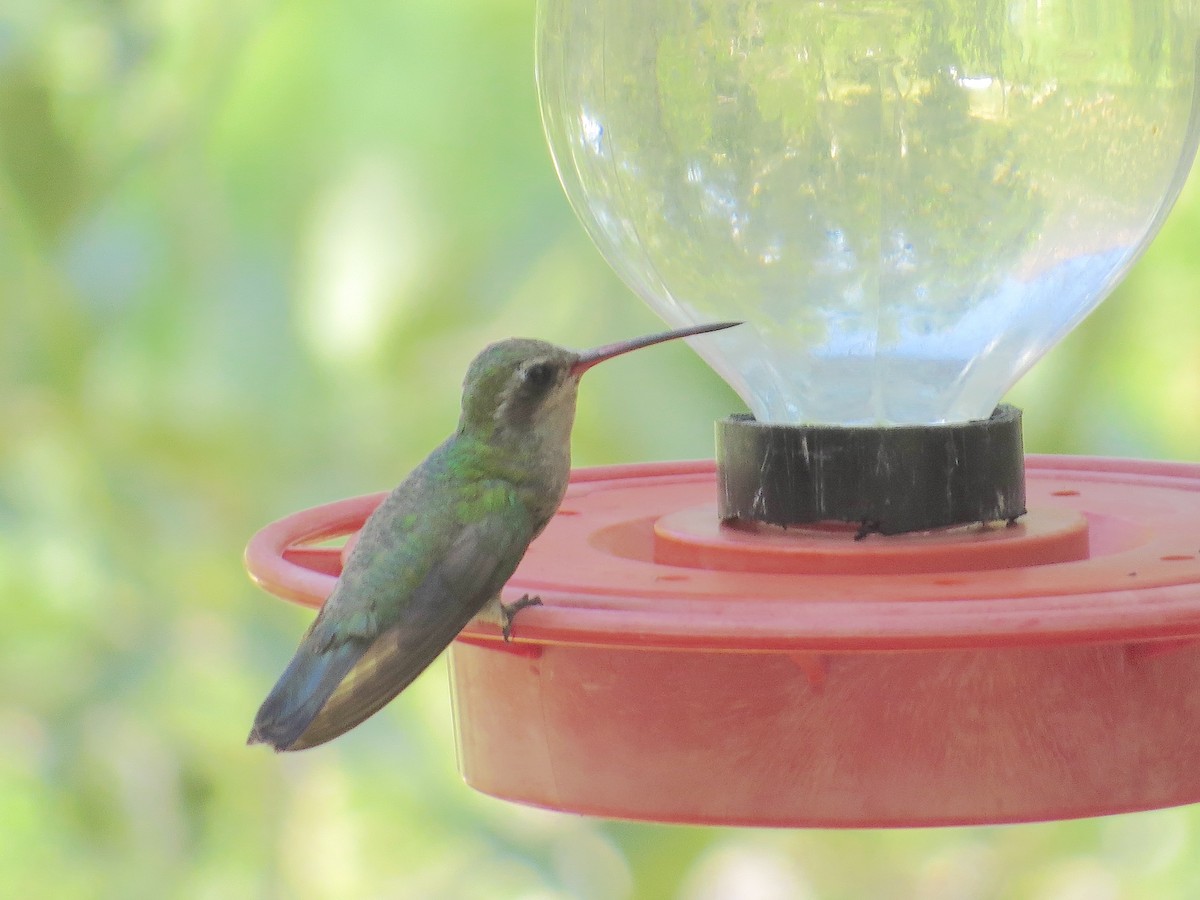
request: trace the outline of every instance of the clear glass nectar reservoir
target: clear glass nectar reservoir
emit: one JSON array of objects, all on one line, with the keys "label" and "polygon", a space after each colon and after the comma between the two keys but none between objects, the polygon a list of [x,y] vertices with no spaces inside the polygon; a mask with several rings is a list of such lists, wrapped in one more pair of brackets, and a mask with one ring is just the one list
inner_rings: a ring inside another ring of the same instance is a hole
[{"label": "clear glass nectar reservoir", "polygon": [[934,423],[986,418],[1011,384],[1104,298],[1152,237],[1183,185],[1200,130],[1196,92],[1198,0],[909,0],[905,2],[771,0],[539,0],[538,83],[546,132],[565,191],[600,249],[624,280],[673,326],[734,317],[749,324],[705,339],[696,347],[763,421],[851,424]]}]

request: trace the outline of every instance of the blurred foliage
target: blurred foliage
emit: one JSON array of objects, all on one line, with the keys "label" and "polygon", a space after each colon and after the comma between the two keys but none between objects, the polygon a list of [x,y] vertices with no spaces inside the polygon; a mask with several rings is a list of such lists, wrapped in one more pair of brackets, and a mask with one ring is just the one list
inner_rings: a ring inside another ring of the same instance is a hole
[{"label": "blurred foliage", "polygon": [[[1190,897],[1200,895],[1194,855],[1200,812],[1182,809],[1065,824],[888,832],[824,832],[678,828],[596,821],[513,806],[474,794],[457,777],[444,666],[440,663],[387,711],[333,746],[288,758],[242,746],[255,707],[289,655],[308,615],[264,596],[247,582],[238,559],[254,529],[291,510],[392,485],[453,425],[465,363],[488,340],[521,333],[581,346],[647,331],[657,325],[608,271],[568,212],[542,143],[531,73],[532,0],[200,2],[196,0],[9,0],[0,14],[0,583],[8,603],[0,643],[0,885],[20,897],[1012,897]],[[1030,450],[1200,459],[1199,190],[1195,178],[1160,237],[1116,295],[1019,385]],[[577,464],[709,455],[712,420],[738,403],[684,347],[665,347],[615,365],[585,387],[575,442]]]}]

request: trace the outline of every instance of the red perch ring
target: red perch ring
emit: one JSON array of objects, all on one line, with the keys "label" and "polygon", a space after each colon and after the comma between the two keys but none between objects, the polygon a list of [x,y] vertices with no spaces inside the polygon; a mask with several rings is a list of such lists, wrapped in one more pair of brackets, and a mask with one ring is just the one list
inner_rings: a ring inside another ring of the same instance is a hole
[{"label": "red perch ring", "polygon": [[[537,593],[545,605],[521,611],[509,646],[489,624],[472,623],[452,646],[450,658],[460,764],[469,785],[500,798],[585,814],[684,823],[798,826],[908,826],[1030,821],[1117,813],[1200,801],[1200,465],[1031,455],[1027,460],[1028,515],[1015,526],[979,526],[854,541],[854,529],[734,527],[717,524],[713,462],[649,464],[577,470],[559,514],[528,552],[503,594],[506,601]],[[304,511],[263,528],[250,542],[245,557],[253,579],[272,594],[317,607],[333,588],[342,551],[314,544],[356,531],[382,497],[374,494]]]}]

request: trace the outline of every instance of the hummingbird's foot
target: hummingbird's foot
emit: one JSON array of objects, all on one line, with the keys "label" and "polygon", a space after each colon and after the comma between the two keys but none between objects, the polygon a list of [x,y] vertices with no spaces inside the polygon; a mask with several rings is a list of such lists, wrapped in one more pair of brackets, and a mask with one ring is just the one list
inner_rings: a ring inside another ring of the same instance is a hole
[{"label": "hummingbird's foot", "polygon": [[542,602],[540,597],[527,594],[510,604],[500,604],[500,609],[503,621],[502,635],[505,642],[511,642],[511,631],[514,618],[519,611],[530,606],[541,606]]}]

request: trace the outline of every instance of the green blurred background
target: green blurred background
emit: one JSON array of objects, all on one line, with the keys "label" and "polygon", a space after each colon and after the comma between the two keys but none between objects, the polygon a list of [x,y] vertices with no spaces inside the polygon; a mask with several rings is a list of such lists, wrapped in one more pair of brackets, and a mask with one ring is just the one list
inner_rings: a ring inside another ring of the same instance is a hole
[{"label": "green blurred background", "polygon": [[[1178,898],[1200,896],[1200,811],[1181,809],[1081,822],[992,828],[837,833],[664,827],[595,821],[519,807],[474,794],[457,777],[446,675],[441,662],[382,714],[332,746],[286,758],[242,746],[254,710],[285,662],[310,614],[263,595],[248,582],[239,562],[245,541],[261,524],[302,507],[390,487],[453,427],[464,366],[486,341],[520,333],[582,346],[654,330],[659,324],[611,274],[569,212],[542,141],[532,78],[533,0],[248,0],[236,5],[184,0],[7,0],[0,14],[0,567],[6,618],[0,633],[0,884],[8,897],[193,897]],[[1195,177],[1160,237],[1118,292],[1015,390],[1030,450],[1200,460],[1200,184]],[[712,420],[741,404],[685,347],[665,347],[612,366],[585,386],[575,440],[576,464],[710,456]]]}]

